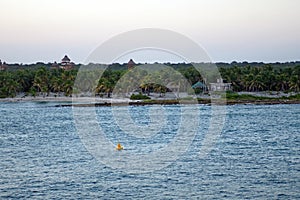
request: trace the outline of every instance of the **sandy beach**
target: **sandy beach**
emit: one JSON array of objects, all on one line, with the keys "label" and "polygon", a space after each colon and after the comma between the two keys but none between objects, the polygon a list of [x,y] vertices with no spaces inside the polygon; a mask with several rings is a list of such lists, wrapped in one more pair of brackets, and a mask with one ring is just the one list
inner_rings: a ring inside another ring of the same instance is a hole
[{"label": "sandy beach", "polygon": [[[184,98],[191,97],[181,93],[180,97],[184,99],[181,100],[177,99],[174,95],[168,94],[162,97],[155,94],[150,96],[153,98],[149,101],[137,100],[130,100],[129,98],[115,97],[110,98],[90,97],[68,97],[64,96],[56,97],[52,95],[50,96],[38,96],[34,97],[32,96],[28,96],[22,97],[18,96],[14,98],[6,98],[0,99],[0,102],[58,102],[59,106],[81,106],[85,107],[90,106],[108,106],[115,105],[113,106],[136,105],[150,105],[155,104],[166,105],[192,103],[187,99],[185,102]],[[258,105],[265,104],[300,104],[300,100],[296,99],[291,100],[289,99],[282,99],[282,97],[287,97],[295,93],[288,94],[284,93],[273,93],[268,92],[252,93],[247,92],[246,94],[249,94],[255,96],[268,97],[274,99],[267,99],[257,100],[245,99],[241,100],[237,99],[232,99],[222,100],[222,105],[226,102],[227,105],[242,104],[254,104]],[[207,96],[209,95],[202,96],[197,96],[199,104],[208,104],[206,105],[216,104],[215,100],[219,98]],[[210,101],[212,97],[215,101]],[[241,92],[241,94],[245,94],[245,92]],[[192,102],[195,103],[195,101]]]},{"label": "sandy beach", "polygon": [[65,102],[92,103],[106,103],[104,102],[111,103],[120,103],[135,102],[138,100],[131,100],[127,98],[109,98],[89,97],[65,97],[67,96],[59,97],[47,97],[39,96],[35,97],[29,96],[24,97],[6,98],[0,99],[0,102]]}]

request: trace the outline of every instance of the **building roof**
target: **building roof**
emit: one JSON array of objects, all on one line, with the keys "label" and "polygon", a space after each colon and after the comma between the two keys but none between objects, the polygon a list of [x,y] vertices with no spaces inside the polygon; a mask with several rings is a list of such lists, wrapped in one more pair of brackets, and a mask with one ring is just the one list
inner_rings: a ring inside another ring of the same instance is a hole
[{"label": "building roof", "polygon": [[53,68],[59,68],[59,66],[56,61],[50,66]]},{"label": "building roof", "polygon": [[207,86],[205,84],[199,81],[193,85],[192,86],[193,89],[198,88],[204,88]]},{"label": "building roof", "polygon": [[135,64],[135,63],[131,58],[128,63],[129,64]]},{"label": "building roof", "polygon": [[62,60],[62,62],[70,62],[72,60],[69,59],[67,55],[66,54]]},{"label": "building roof", "polygon": [[128,68],[132,68],[135,64],[135,63],[131,58],[127,64]]}]

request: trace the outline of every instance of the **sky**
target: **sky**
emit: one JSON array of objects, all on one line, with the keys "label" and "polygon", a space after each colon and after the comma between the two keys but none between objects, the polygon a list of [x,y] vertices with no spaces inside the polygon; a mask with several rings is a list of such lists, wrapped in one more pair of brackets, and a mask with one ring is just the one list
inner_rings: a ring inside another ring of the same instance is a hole
[{"label": "sky", "polygon": [[[283,62],[300,60],[300,0],[294,0],[125,0],[4,0],[0,0],[0,59],[8,63],[27,63],[60,61],[66,53],[75,63],[83,63],[92,51],[104,42],[117,35],[125,32],[143,28],[156,28],[170,30],[184,35],[203,47],[213,62],[229,62],[236,61]],[[180,62],[180,58],[176,59],[173,55],[166,55],[160,54],[155,61],[155,52],[148,61],[147,56],[129,55],[139,62],[164,61]]]}]

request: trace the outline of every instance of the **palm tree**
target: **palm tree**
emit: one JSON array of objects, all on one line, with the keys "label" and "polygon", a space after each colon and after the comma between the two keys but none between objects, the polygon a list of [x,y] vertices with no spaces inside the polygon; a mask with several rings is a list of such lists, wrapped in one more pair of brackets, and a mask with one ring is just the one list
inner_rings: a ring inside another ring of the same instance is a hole
[{"label": "palm tree", "polygon": [[101,97],[102,96],[101,92],[102,94],[105,90],[105,85],[101,82],[100,81],[95,89],[95,94],[97,94]]},{"label": "palm tree", "polygon": [[45,93],[49,93],[50,92],[49,85],[49,74],[48,70],[44,67],[40,67],[35,74],[34,80],[33,82],[33,86],[37,87],[38,91],[38,92],[42,92],[43,96],[45,96]]},{"label": "palm tree", "polygon": [[61,91],[62,93],[63,87],[63,82],[61,78],[55,76],[55,77],[52,78],[50,83],[51,87],[53,90],[53,92],[58,93],[58,96],[60,96]]},{"label": "palm tree", "polygon": [[6,97],[15,97],[17,93],[20,88],[20,84],[16,81],[14,80],[10,77],[8,77],[3,83],[4,87],[2,87],[4,94],[5,92]]},{"label": "palm tree", "polygon": [[279,91],[286,91],[288,88],[289,81],[288,83],[289,78],[288,77],[285,73],[281,72],[281,73],[276,75],[276,90]]},{"label": "palm tree", "polygon": [[63,84],[62,86],[64,87],[62,87],[65,94],[65,96],[71,96],[72,94],[75,78],[75,75],[71,72],[73,71],[64,71],[64,73],[62,75]]},{"label": "palm tree", "polygon": [[290,78],[289,83],[289,89],[292,91],[299,92],[300,90],[300,81],[299,76],[295,75],[294,75]]}]

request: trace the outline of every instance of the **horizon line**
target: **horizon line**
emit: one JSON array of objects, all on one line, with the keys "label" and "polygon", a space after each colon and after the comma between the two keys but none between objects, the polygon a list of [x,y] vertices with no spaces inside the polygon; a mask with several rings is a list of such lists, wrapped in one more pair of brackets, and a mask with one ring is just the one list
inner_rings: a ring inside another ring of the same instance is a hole
[{"label": "horizon line", "polygon": [[[251,64],[252,63],[274,64],[295,63],[299,63],[300,65],[300,58],[299,60],[275,61],[248,61],[246,60],[242,61],[238,61],[234,60],[229,62],[230,61],[221,61],[201,62],[175,62],[167,61],[161,62],[157,61],[153,62],[144,62],[146,61],[140,62],[136,62],[136,64],[182,64],[201,63],[207,64],[209,63],[213,64],[222,63],[226,64],[243,63],[247,63]],[[8,63],[4,60],[0,59],[0,60],[3,64],[12,65],[26,65],[43,64],[47,64],[59,63],[61,62],[53,61],[54,62],[48,61],[38,61],[30,63],[16,62],[10,62]],[[126,64],[129,62],[120,62],[106,63],[94,62],[90,62],[86,64],[78,62],[78,63],[72,62],[76,65],[80,65],[97,64],[109,65],[116,64]]]}]

